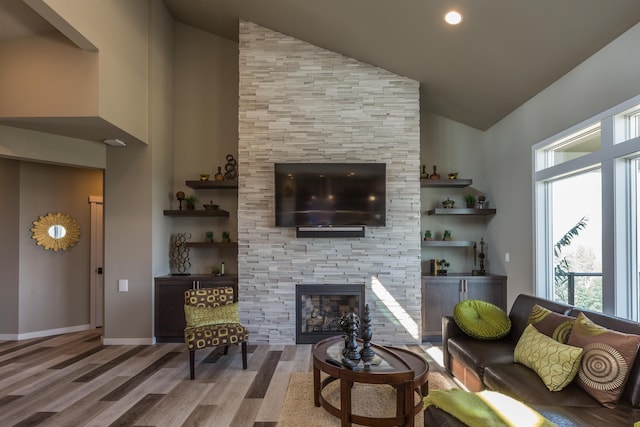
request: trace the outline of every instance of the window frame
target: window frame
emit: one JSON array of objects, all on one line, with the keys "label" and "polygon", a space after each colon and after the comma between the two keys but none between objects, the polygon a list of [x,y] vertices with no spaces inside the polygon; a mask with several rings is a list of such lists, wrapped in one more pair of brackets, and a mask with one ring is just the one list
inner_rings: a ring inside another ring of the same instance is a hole
[{"label": "window frame", "polygon": [[[640,161],[640,135],[630,139],[632,132],[638,133],[638,128],[634,131],[627,118],[640,112],[640,99],[639,95],[532,146],[532,189],[534,225],[533,229],[534,279],[535,294],[553,300],[553,257],[550,221],[551,198],[549,192],[549,184],[555,180],[587,171],[599,167],[602,175],[602,299],[603,312],[639,321],[638,270],[638,222],[637,201],[640,196],[636,183]],[[573,159],[545,167],[549,149],[571,136],[595,127],[600,127],[600,149]]]}]

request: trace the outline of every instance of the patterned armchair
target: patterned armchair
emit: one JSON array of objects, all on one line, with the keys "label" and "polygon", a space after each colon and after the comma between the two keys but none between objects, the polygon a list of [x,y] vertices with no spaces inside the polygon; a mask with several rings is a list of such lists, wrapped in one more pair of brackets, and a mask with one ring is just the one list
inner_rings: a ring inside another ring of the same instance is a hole
[{"label": "patterned armchair", "polygon": [[241,344],[243,369],[247,369],[247,355],[248,329],[241,324],[239,319],[237,299],[233,287],[209,288],[193,289],[185,291],[185,299],[184,303],[186,326],[184,333],[185,342],[189,351],[190,369],[190,378],[195,379],[195,350],[210,347],[224,346],[224,354],[228,354],[228,345],[233,344]]}]

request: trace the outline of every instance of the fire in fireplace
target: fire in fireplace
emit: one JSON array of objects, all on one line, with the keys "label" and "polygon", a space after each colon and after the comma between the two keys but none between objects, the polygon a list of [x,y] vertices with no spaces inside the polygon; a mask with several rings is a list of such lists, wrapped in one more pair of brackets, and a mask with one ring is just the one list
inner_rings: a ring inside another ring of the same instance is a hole
[{"label": "fire in fireplace", "polygon": [[338,284],[311,285],[299,283],[296,287],[296,344],[313,344],[325,338],[342,334],[339,323],[342,316],[347,313],[354,311],[358,315],[363,312],[364,302],[364,285]]}]

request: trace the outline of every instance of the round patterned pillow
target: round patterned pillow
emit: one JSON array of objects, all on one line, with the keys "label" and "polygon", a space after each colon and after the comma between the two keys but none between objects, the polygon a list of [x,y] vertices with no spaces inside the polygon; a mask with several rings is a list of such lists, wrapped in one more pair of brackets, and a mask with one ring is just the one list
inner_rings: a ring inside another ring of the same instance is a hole
[{"label": "round patterned pillow", "polygon": [[454,308],[453,317],[455,322],[463,332],[472,337],[479,339],[492,340],[504,337],[510,330],[511,326],[511,322],[504,310],[490,303],[480,300],[466,300],[457,304]]}]

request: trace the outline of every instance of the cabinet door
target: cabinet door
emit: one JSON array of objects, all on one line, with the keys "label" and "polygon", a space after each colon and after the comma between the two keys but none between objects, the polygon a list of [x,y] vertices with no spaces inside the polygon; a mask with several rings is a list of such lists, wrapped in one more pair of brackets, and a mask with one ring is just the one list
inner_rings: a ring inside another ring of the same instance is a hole
[{"label": "cabinet door", "polygon": [[476,299],[486,301],[499,307],[506,311],[506,282],[507,278],[503,276],[470,276],[465,279],[467,283],[466,290],[466,299]]},{"label": "cabinet door", "polygon": [[423,284],[422,289],[422,341],[437,341],[441,340],[442,328],[442,317],[453,315],[453,309],[460,300],[461,295],[460,290],[460,277],[426,276],[422,280]]},{"label": "cabinet door", "polygon": [[186,323],[184,313],[184,295],[185,291],[192,288],[192,283],[188,281],[163,281],[161,285],[156,282],[156,294],[155,333],[157,342],[179,342],[184,340],[183,336]]}]

